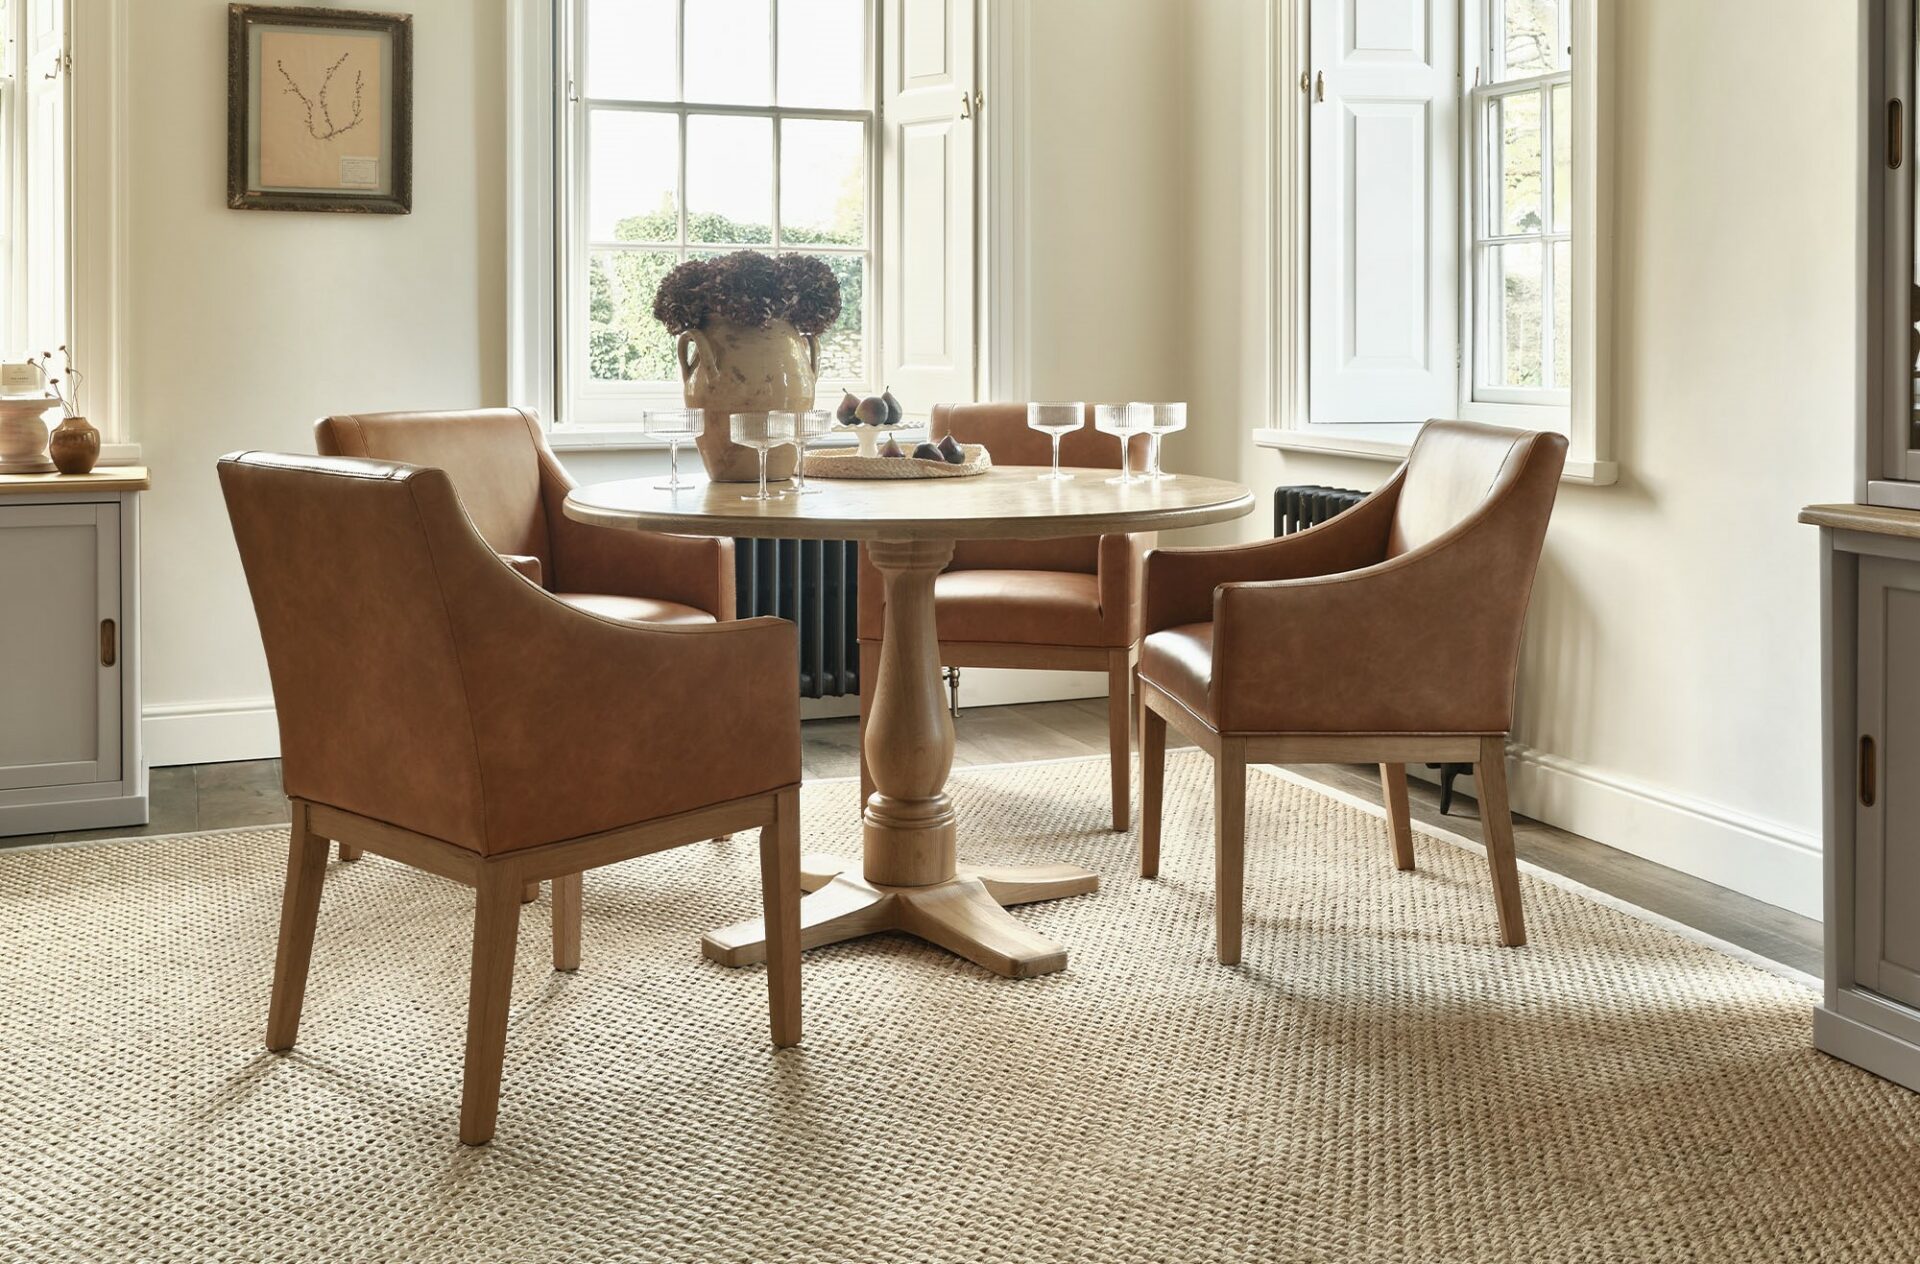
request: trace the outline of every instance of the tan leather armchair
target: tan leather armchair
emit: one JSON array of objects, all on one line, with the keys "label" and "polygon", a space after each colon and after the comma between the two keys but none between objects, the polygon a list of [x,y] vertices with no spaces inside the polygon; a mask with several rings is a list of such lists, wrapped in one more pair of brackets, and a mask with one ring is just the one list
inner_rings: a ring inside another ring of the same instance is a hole
[{"label": "tan leather armchair", "polygon": [[[1113,830],[1126,830],[1130,823],[1130,709],[1132,658],[1139,634],[1138,594],[1140,561],[1156,537],[1149,532],[1038,541],[961,541],[935,588],[936,622],[942,665],[1103,672],[1107,674]],[[1028,427],[1026,403],[935,406],[930,429],[933,443],[951,434],[961,443],[985,445],[997,465],[1052,465],[1052,438]],[[884,624],[883,582],[861,548],[858,622],[862,663],[878,663]],[[1090,405],[1085,428],[1065,435],[1062,444],[1062,465],[1119,470],[1121,447],[1112,436],[1092,431]],[[871,692],[863,687],[861,695],[862,801],[874,790],[865,766],[864,739]],[[1134,467],[1144,466],[1145,437],[1132,441]]]},{"label": "tan leather armchair", "polygon": [[534,415],[522,409],[505,408],[448,412],[399,412],[329,416],[315,423],[317,450],[323,455],[351,456],[435,467],[447,472],[480,536],[526,576],[570,605],[610,618],[647,623],[708,623],[732,618],[735,612],[732,540],[616,530],[575,522],[561,508],[575,483],[554,456]]},{"label": "tan leather armchair", "polygon": [[476,911],[460,1139],[484,1144],[494,1132],[523,884],[552,879],[555,969],[578,968],[582,870],[736,830],[760,828],[773,1041],[784,1047],[800,1039],[797,788],[801,778],[794,626],[774,619],[661,625],[620,622],[560,600],[502,561],[474,526],[445,471],[378,461],[249,453],[224,457],[218,471],[267,653],[281,737],[284,785],[293,807],[289,862],[268,1026],[269,1049],[291,1048],[298,1026],[330,838],[475,887]]},{"label": "tan leather armchair", "polygon": [[1525,937],[1505,780],[1505,742],[1511,723],[1520,639],[1540,551],[1566,456],[1564,436],[1437,420],[1424,426],[1406,462],[1385,485],[1352,509],[1304,533],[1237,547],[1154,550],[1145,562],[1143,641],[1138,674],[1144,705],[1142,875],[1158,874],[1165,737],[1168,723],[1212,754],[1215,766],[1216,924],[1220,962],[1233,965],[1241,956],[1245,770],[1247,762],[1380,762],[1396,866],[1414,868],[1405,769],[1407,761],[1474,763],[1502,944],[1520,946]]}]

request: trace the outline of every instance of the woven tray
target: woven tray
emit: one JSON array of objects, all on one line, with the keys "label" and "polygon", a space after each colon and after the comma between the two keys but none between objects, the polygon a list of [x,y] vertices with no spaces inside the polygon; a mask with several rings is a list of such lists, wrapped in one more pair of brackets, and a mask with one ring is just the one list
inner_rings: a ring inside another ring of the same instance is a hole
[{"label": "woven tray", "polygon": [[807,453],[804,473],[810,478],[845,479],[920,479],[965,477],[984,473],[993,465],[985,446],[962,444],[965,459],[961,464],[904,457],[863,456],[856,452],[831,450]]}]

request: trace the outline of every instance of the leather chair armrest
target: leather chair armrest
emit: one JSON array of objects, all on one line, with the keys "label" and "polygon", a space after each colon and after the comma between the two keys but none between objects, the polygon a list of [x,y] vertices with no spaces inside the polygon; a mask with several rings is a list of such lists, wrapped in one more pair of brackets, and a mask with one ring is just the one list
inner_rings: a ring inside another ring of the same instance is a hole
[{"label": "leather chair armrest", "polygon": [[1419,549],[1358,570],[1322,576],[1222,584],[1214,597],[1213,705],[1222,732],[1503,733],[1509,731],[1520,641],[1544,530],[1545,508],[1531,503],[1539,489],[1510,485],[1494,494],[1481,510]]},{"label": "leather chair armrest", "polygon": [[541,481],[553,561],[552,591],[646,597],[672,601],[710,612],[724,622],[735,615],[734,545],[732,539],[673,535],[598,526],[567,518],[562,505],[575,484],[539,437],[537,424],[527,419],[540,443]]},{"label": "leather chair armrest", "polygon": [[538,557],[530,555],[501,553],[500,557],[511,568],[536,585],[544,587],[541,562]]},{"label": "leather chair armrest", "polygon": [[1215,588],[1227,583],[1296,579],[1354,570],[1376,564],[1383,558],[1405,467],[1353,508],[1305,532],[1235,546],[1153,549],[1145,555],[1143,570],[1143,635],[1174,626],[1203,622],[1213,617]]},{"label": "leather chair armrest", "polygon": [[1104,534],[1099,540],[1097,570],[1098,593],[1103,624],[1109,633],[1109,643],[1116,646],[1131,646],[1141,635],[1141,599],[1145,558],[1157,541],[1157,533]]}]

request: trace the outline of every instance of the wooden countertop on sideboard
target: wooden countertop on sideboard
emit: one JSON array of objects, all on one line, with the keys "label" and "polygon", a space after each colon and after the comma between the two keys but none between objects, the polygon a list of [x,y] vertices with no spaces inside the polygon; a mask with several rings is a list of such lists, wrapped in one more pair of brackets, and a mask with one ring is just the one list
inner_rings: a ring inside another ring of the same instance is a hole
[{"label": "wooden countertop on sideboard", "polygon": [[48,494],[102,491],[143,491],[150,487],[149,473],[145,466],[113,466],[99,468],[85,475],[67,475],[55,473],[25,474],[0,474],[0,496],[23,494]]}]

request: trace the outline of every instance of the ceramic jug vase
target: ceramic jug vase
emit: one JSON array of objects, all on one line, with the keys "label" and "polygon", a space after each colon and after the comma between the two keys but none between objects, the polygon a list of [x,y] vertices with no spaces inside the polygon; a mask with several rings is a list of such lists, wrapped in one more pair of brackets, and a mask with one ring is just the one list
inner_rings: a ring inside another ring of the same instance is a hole
[{"label": "ceramic jug vase", "polygon": [[[680,334],[676,347],[686,407],[702,409],[706,428],[696,443],[710,479],[725,482],[752,482],[758,479],[759,459],[755,450],[732,443],[729,431],[729,414],[740,412],[801,411],[813,408],[818,366],[818,339],[798,332],[790,322],[778,318],[757,329],[711,318],[705,327]],[[769,480],[791,478],[797,458],[795,449],[788,445],[768,453]]]}]

